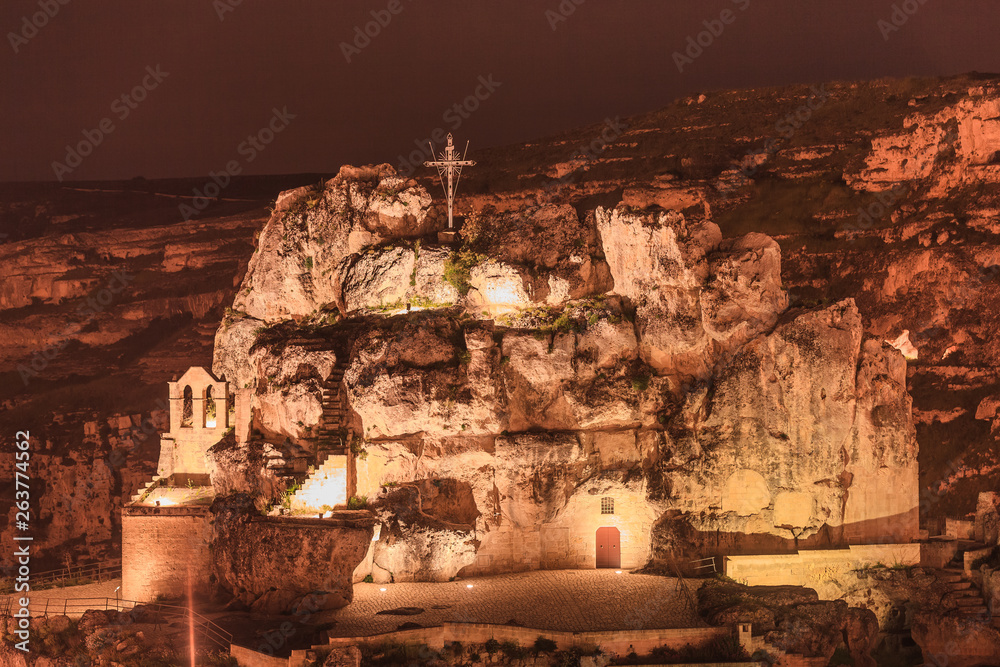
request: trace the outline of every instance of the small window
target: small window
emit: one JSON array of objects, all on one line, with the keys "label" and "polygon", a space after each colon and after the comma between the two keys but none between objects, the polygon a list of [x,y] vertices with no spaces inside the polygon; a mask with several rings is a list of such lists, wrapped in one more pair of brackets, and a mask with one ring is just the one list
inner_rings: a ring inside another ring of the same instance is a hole
[{"label": "small window", "polygon": [[614,514],[614,499],[610,497],[605,497],[601,499],[601,514]]}]

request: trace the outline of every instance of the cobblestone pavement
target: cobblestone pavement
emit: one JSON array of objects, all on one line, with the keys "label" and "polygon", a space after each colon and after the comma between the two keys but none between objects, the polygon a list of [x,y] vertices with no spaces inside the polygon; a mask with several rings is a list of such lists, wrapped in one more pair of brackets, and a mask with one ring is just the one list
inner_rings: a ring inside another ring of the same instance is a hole
[{"label": "cobblestone pavement", "polygon": [[[567,631],[588,631],[622,629],[699,627],[703,625],[682,591],[676,589],[676,579],[609,570],[548,570],[467,579],[444,583],[355,584],[354,602],[336,613],[337,626],[330,631],[331,636],[366,636],[393,631],[405,622],[414,622],[426,627],[439,625],[447,621],[504,624],[512,620],[525,627]],[[377,611],[418,606],[426,611],[414,616],[376,615]],[[688,582],[693,592],[699,582]]]}]

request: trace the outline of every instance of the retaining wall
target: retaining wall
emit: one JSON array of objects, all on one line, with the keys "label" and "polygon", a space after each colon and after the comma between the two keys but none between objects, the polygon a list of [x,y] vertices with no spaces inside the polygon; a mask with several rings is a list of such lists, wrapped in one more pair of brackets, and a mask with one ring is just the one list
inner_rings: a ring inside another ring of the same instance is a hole
[{"label": "retaining wall", "polygon": [[852,545],[846,549],[826,550],[811,550],[785,555],[727,556],[725,560],[725,574],[738,581],[750,585],[795,585],[816,588],[822,599],[824,594],[817,586],[830,579],[832,573],[861,569],[878,565],[890,566],[901,565],[919,565],[921,557],[920,543],[892,545]]},{"label": "retaining wall", "polygon": [[173,596],[184,594],[187,589],[189,567],[195,589],[207,589],[211,566],[209,549],[210,529],[210,513],[207,507],[185,506],[167,507],[126,506],[122,511],[122,598],[142,602],[150,601],[161,594]]},{"label": "retaining wall", "polygon": [[440,650],[447,643],[458,641],[464,644],[483,643],[492,638],[500,642],[514,641],[523,646],[531,646],[539,636],[553,640],[561,650],[577,646],[593,647],[600,646],[604,652],[613,652],[624,655],[633,650],[640,655],[660,646],[667,646],[680,649],[689,644],[695,647],[703,646],[715,639],[734,635],[733,629],[722,627],[671,629],[650,629],[584,632],[569,632],[533,629],[515,626],[465,623],[445,623],[441,626],[398,631],[375,636],[331,638],[330,645],[335,647],[355,645],[362,643],[376,644],[386,642],[424,644],[433,649]]}]

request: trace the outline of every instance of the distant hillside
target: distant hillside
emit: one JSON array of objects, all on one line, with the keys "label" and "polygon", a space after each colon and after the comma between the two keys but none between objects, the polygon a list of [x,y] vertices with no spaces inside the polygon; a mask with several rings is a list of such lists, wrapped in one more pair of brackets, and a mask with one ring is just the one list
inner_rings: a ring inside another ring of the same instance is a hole
[{"label": "distant hillside", "polygon": [[[459,193],[459,212],[511,212],[531,202],[573,204],[583,222],[592,208],[622,202],[637,209],[665,208],[717,222],[726,237],[756,231],[772,235],[782,247],[782,277],[794,304],[817,305],[854,297],[868,333],[895,342],[904,332],[918,354],[909,369],[925,497],[924,518],[972,511],[977,491],[996,488],[1000,478],[995,436],[999,429],[986,397],[998,394],[1000,285],[1000,184],[999,79],[975,74],[945,79],[911,79],[707,93],[678,101],[659,111],[582,128],[519,145],[472,151],[478,164],[464,173]],[[0,396],[3,452],[10,449],[13,431],[30,427],[39,447],[37,477],[49,481],[39,514],[50,527],[47,546],[71,545],[80,559],[113,552],[119,529],[96,521],[154,467],[158,440],[152,427],[169,379],[193,364],[211,365],[213,333],[240,284],[270,203],[282,190],[315,183],[332,174],[234,178],[216,202],[188,221],[178,208],[193,191],[206,185],[207,178],[96,183],[0,185],[0,281]],[[413,175],[438,199],[440,191],[432,173],[421,167]]]}]

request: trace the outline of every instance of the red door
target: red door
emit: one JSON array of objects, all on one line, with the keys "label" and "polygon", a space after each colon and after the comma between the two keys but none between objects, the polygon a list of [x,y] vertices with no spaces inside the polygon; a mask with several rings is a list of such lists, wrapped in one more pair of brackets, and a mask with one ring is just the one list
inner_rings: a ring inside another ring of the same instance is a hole
[{"label": "red door", "polygon": [[613,527],[602,527],[597,530],[596,565],[597,568],[619,568],[621,560],[620,555],[620,534],[618,529]]}]

